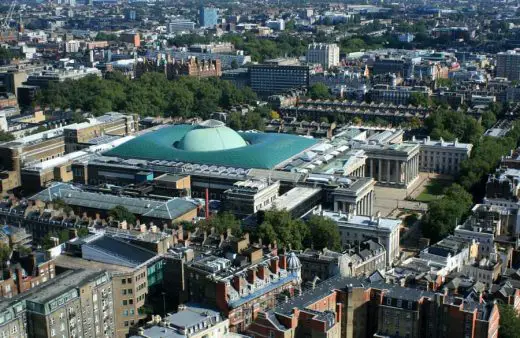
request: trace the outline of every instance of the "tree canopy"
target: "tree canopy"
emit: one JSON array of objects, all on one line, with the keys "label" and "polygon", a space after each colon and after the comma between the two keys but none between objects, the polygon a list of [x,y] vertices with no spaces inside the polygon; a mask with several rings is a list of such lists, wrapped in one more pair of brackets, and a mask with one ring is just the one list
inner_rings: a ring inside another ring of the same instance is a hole
[{"label": "tree canopy", "polygon": [[128,209],[123,206],[118,205],[113,208],[109,211],[109,216],[111,216],[114,220],[119,221],[125,221],[129,224],[136,224],[136,219],[135,215],[128,210]]},{"label": "tree canopy", "polygon": [[228,212],[223,212],[212,216],[211,218],[203,220],[198,223],[199,227],[204,230],[209,232],[211,228],[215,229],[216,233],[220,234],[224,234],[228,231],[226,230],[230,228],[232,235],[239,237],[243,234],[241,229],[239,220],[232,214]]},{"label": "tree canopy", "polygon": [[463,142],[475,143],[481,136],[484,130],[476,119],[461,112],[447,109],[441,107],[432,113],[425,121],[425,126],[429,135],[433,138],[437,139],[442,138],[447,141],[452,141],[456,138]]},{"label": "tree canopy", "polygon": [[323,83],[317,83],[312,85],[309,89],[309,93],[308,95],[313,99],[327,99],[331,98],[331,93],[330,95],[329,88]]},{"label": "tree canopy", "polygon": [[501,338],[517,338],[520,331],[520,319],[517,314],[514,308],[510,305],[504,304],[499,305],[500,319],[500,328],[499,333]]},{"label": "tree canopy", "polygon": [[239,89],[229,82],[214,78],[199,79],[192,77],[183,77],[169,82],[164,74],[153,72],[147,73],[135,80],[128,79],[117,72],[109,74],[105,80],[95,76],[90,76],[77,80],[58,83],[51,83],[48,88],[41,91],[37,98],[37,104],[43,107],[59,108],[66,107],[74,109],[80,109],[99,115],[111,111],[134,113],[143,116],[201,117],[206,118],[220,108],[226,109],[239,104],[251,103],[256,100],[256,96],[249,87]]},{"label": "tree canopy", "polygon": [[341,250],[340,236],[337,224],[332,220],[322,216],[316,215],[311,216],[307,222],[300,219],[294,219],[288,211],[284,210],[269,210],[258,213],[260,224],[256,236],[261,239],[265,243],[272,243],[276,242],[279,247],[290,248],[294,250],[301,250],[305,248],[312,247],[319,250],[326,248],[337,251]]},{"label": "tree canopy", "polygon": [[15,138],[11,133],[0,130],[0,142],[5,142],[14,140]]},{"label": "tree canopy", "polygon": [[308,223],[307,223],[310,229],[313,246],[315,249],[320,250],[326,248],[337,251],[341,249],[340,235],[338,227],[336,223],[331,219],[315,215],[309,219]]},{"label": "tree canopy", "polygon": [[444,195],[441,199],[430,202],[428,212],[425,216],[422,223],[422,232],[424,236],[430,238],[432,242],[436,242],[449,234],[461,220],[463,216],[467,213],[472,205],[472,196],[461,186],[457,184],[454,184],[447,188]]}]

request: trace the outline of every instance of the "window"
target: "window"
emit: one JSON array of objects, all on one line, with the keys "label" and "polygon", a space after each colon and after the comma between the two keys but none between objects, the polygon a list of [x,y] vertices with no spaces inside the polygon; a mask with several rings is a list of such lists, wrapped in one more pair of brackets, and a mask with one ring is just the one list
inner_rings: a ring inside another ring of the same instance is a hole
[{"label": "window", "polygon": [[126,299],[122,301],[122,305],[125,306],[126,306],[128,302]]},{"label": "window", "polygon": [[391,305],[391,298],[387,298],[386,303],[387,305]]},{"label": "window", "polygon": [[126,278],[123,278],[122,281],[121,281],[123,285],[126,284]]}]

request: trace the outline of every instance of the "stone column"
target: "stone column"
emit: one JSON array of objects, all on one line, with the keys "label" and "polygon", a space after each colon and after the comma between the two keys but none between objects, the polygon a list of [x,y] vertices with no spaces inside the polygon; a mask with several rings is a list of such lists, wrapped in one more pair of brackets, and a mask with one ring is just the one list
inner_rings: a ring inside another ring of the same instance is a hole
[{"label": "stone column", "polygon": [[373,176],[374,170],[373,171],[374,167],[374,160],[372,159],[370,159],[370,164],[369,173],[371,174],[369,174],[371,178],[374,178],[374,174]]},{"label": "stone column", "polygon": [[396,184],[400,184],[400,162],[399,160],[395,160],[395,172],[396,180]]},{"label": "stone column", "polygon": [[387,176],[386,180],[389,184],[391,181],[391,173],[390,168],[391,170],[390,161],[391,160],[385,160],[387,168]]},{"label": "stone column", "polygon": [[415,168],[416,172],[416,175],[417,177],[420,173],[420,160],[419,155],[416,155],[416,168],[415,166],[416,170]]},{"label": "stone column", "polygon": [[338,212],[339,210],[339,205],[338,207],[339,202],[338,201],[334,201],[334,212]]},{"label": "stone column", "polygon": [[382,181],[382,161],[380,158],[378,161],[378,181]]}]

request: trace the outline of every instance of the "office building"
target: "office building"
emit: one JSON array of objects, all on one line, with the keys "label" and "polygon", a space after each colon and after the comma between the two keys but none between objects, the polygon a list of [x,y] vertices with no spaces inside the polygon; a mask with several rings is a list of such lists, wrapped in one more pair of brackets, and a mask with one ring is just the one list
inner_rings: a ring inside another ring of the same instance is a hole
[{"label": "office building", "polygon": [[174,20],[168,23],[167,26],[168,33],[189,32],[194,30],[195,28],[195,23],[192,21],[188,20],[184,20],[178,19],[179,20]]},{"label": "office building", "polygon": [[515,50],[509,50],[509,51],[497,53],[496,58],[496,77],[506,78],[511,81],[520,81],[520,53]]},{"label": "office building", "polygon": [[400,86],[394,87],[390,85],[384,84],[379,84],[374,86],[369,90],[367,94],[373,102],[378,103],[385,103],[397,105],[408,105],[413,95],[418,95],[423,97],[427,99],[431,94],[431,89],[427,87],[421,86],[408,87],[404,86]]},{"label": "office building", "polygon": [[137,48],[140,47],[141,43],[141,38],[139,33],[133,32],[127,32],[129,33],[124,33],[120,34],[119,39],[123,42],[130,44]]},{"label": "office building", "polygon": [[218,25],[218,10],[217,8],[207,7],[201,7],[199,11],[199,25],[204,28],[212,28]]},{"label": "office building", "polygon": [[93,75],[101,77],[101,72],[96,68],[78,68],[80,69],[64,70],[66,69],[50,70],[46,70],[39,73],[34,73],[30,74],[24,84],[30,86],[36,86],[42,88],[47,88],[50,82],[63,82],[66,80],[75,80],[80,79],[87,76]]},{"label": "office building", "polygon": [[75,40],[65,41],[65,52],[68,53],[78,53],[80,49],[80,41]]},{"label": "office building", "polygon": [[270,208],[272,204],[278,196],[280,185],[278,181],[274,182],[270,182],[266,180],[250,180],[246,181],[239,181],[233,184],[233,188],[224,191],[223,210],[228,211],[238,216],[245,216],[256,213],[260,210],[264,210]]},{"label": "office building", "polygon": [[292,91],[290,90],[305,88],[309,87],[310,66],[300,65],[296,60],[288,59],[277,59],[275,60],[269,60],[262,64],[254,65],[249,65],[250,77],[250,84],[253,91],[259,95],[267,96]]},{"label": "office building", "polygon": [[[50,283],[46,283],[33,290],[27,295],[19,295],[24,299],[27,333],[28,337],[54,337],[58,336],[75,337],[81,336],[90,337],[105,337],[114,335],[114,316],[112,283],[109,275],[105,272],[86,270],[76,270],[66,272],[60,275]],[[8,335],[12,337],[13,331]]]},{"label": "office building", "polygon": [[337,44],[332,44],[314,43],[309,45],[307,50],[306,61],[309,63],[315,63],[320,64],[326,69],[339,65],[339,58],[340,50]]},{"label": "office building", "polygon": [[276,20],[267,20],[265,24],[268,27],[275,31],[284,31],[285,29],[285,21],[282,19],[278,19]]},{"label": "office building", "polygon": [[457,139],[452,142],[445,141],[441,138],[440,140],[431,140],[429,136],[422,140],[416,140],[415,137],[409,142],[413,144],[419,144],[420,148],[419,161],[419,169],[423,172],[431,172],[444,174],[455,175],[459,173],[461,163],[469,158],[473,145],[468,143],[460,143]]},{"label": "office building", "polygon": [[133,116],[116,113],[108,113],[102,116],[90,119],[86,122],[60,127],[43,132],[23,137],[0,145],[0,163],[3,169],[0,176],[1,191],[5,192],[21,186],[21,170],[25,167],[51,160],[56,160],[67,153],[89,147],[95,144],[107,143],[114,140],[109,135],[120,137],[134,133],[138,129]]}]

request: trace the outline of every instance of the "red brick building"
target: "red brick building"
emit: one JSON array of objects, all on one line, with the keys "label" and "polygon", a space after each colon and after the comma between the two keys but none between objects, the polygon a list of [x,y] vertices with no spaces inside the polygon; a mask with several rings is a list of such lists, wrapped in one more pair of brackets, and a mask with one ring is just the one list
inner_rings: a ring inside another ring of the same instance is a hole
[{"label": "red brick building", "polygon": [[14,296],[25,292],[51,279],[55,278],[56,274],[54,260],[45,260],[42,255],[29,254],[28,256],[19,258],[17,262],[6,269],[3,270],[3,278],[0,282],[0,297],[10,298]]},{"label": "red brick building", "polygon": [[498,337],[499,312],[496,304],[492,302],[485,302],[482,297],[471,294],[464,298],[452,297],[444,294],[390,285],[380,281],[372,282],[368,279],[345,278],[338,276],[321,283],[311,290],[286,302],[281,302],[273,309],[259,313],[254,323],[246,331],[256,338],[284,337],[325,337],[329,338],[340,337],[429,337],[436,338],[447,337],[494,338]]}]

